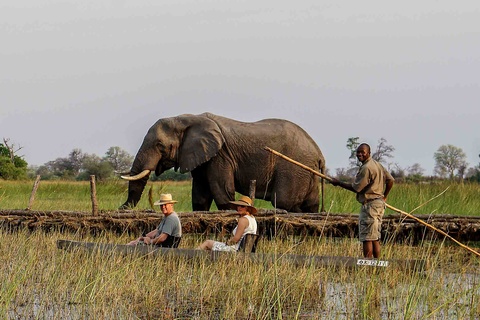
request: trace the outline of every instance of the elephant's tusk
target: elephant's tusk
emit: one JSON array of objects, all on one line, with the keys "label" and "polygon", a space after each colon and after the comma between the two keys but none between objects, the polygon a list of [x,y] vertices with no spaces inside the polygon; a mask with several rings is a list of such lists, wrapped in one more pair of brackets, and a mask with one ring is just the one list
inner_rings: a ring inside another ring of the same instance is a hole
[{"label": "elephant's tusk", "polygon": [[121,178],[130,181],[134,181],[139,180],[150,174],[150,170],[147,169],[134,176],[121,176]]}]

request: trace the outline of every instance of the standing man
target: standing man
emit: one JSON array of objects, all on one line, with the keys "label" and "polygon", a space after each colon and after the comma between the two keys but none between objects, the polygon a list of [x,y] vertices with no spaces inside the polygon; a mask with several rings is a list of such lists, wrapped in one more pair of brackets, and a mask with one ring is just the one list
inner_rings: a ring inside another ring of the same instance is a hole
[{"label": "standing man", "polygon": [[182,227],[178,216],[174,209],[174,204],[178,201],[173,200],[171,194],[161,194],[160,199],[153,204],[155,205],[159,205],[164,216],[157,228],[151,231],[144,236],[142,236],[128,243],[128,245],[138,245],[140,244],[155,245],[163,247],[177,247],[182,237]]},{"label": "standing man", "polygon": [[331,182],[333,186],[340,186],[356,193],[356,198],[362,205],[359,217],[359,238],[363,245],[363,255],[367,258],[379,258],[381,249],[380,247],[381,229],[381,224],[385,209],[385,203],[388,195],[394,183],[394,179],[390,173],[378,162],[371,158],[371,154],[370,145],[363,143],[358,146],[356,153],[357,159],[362,163],[353,183],[346,183],[333,178]]}]

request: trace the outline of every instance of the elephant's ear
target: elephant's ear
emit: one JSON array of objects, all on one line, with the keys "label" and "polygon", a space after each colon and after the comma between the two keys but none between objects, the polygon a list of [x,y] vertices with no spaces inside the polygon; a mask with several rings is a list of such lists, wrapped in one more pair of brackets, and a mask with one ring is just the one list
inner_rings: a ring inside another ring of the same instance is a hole
[{"label": "elephant's ear", "polygon": [[179,149],[178,164],[181,173],[183,173],[191,171],[200,165],[208,161],[218,153],[225,142],[225,140],[220,128],[214,121],[206,117],[200,116],[192,116],[196,118],[185,130],[182,142]]}]

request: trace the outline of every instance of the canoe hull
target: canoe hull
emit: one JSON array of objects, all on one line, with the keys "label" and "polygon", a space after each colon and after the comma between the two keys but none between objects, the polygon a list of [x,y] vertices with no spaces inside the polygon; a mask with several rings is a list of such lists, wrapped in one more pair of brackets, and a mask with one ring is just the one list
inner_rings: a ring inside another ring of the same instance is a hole
[{"label": "canoe hull", "polygon": [[350,257],[330,256],[314,256],[290,254],[280,254],[278,255],[266,253],[237,253],[177,248],[165,248],[146,245],[136,246],[131,246],[120,244],[98,243],[67,240],[57,240],[57,248],[69,251],[79,250],[109,252],[114,252],[122,254],[136,254],[148,256],[167,256],[189,258],[202,258],[214,261],[223,257],[230,257],[234,255],[238,257],[251,259],[252,261],[261,263],[276,262],[288,263],[297,266],[303,266],[326,267],[324,266],[351,268],[368,267],[373,267],[384,268],[391,267],[403,269],[411,269],[419,271],[426,269],[426,262],[423,260],[381,260]]}]

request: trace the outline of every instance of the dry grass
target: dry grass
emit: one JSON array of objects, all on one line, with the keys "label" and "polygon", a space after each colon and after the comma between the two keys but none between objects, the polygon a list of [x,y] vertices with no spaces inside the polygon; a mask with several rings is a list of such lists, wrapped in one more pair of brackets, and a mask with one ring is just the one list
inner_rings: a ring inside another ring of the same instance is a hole
[{"label": "dry grass", "polygon": [[[132,239],[107,232],[97,237],[69,234],[20,231],[12,234],[0,228],[0,314],[12,319],[276,319],[480,319],[480,306],[479,259],[457,246],[424,240],[418,247],[387,243],[383,248],[383,259],[427,259],[431,268],[426,272],[404,271],[392,267],[378,268],[365,267],[354,269],[305,266],[297,267],[279,262],[271,263],[254,263],[234,256],[213,262],[207,259],[188,259],[176,257],[145,257],[128,255],[75,252],[67,252],[56,248],[57,239],[72,239],[104,243],[125,243]],[[361,255],[361,247],[357,239],[291,238],[260,241],[258,251],[278,255],[285,253],[357,257]],[[46,210],[90,211],[91,207],[89,183],[53,182],[41,182],[32,210]],[[477,214],[479,206],[479,185],[452,185],[446,194],[415,213],[440,213]],[[388,202],[407,212],[444,190],[446,185],[419,186],[413,185],[396,185]],[[0,181],[0,209],[22,209],[27,206],[32,183]],[[113,210],[125,200],[127,185],[122,182],[97,185],[100,210]],[[327,201],[330,212],[358,212],[358,205],[351,193],[328,186]],[[178,212],[190,211],[190,183],[154,183],[154,194],[170,191],[179,202],[175,207]],[[205,239],[201,235],[186,234],[180,246],[191,249]],[[149,208],[148,199],[144,195],[137,210]],[[272,208],[269,203],[257,199],[256,206],[263,208]]]},{"label": "dry grass", "polygon": [[[384,247],[385,258],[428,259],[432,267],[426,272],[404,271],[389,267],[376,269],[369,267],[350,269],[326,267],[318,268],[307,265],[298,267],[282,263],[254,263],[234,255],[214,262],[205,258],[188,259],[176,257],[146,257],[130,255],[72,252],[56,249],[56,240],[62,238],[75,239],[79,236],[55,233],[23,232],[13,234],[2,232],[0,246],[2,261],[0,268],[0,313],[15,319],[33,318],[66,319],[293,319],[358,319],[362,318],[417,319],[425,318],[474,319],[480,315],[477,302],[480,298],[480,284],[478,278],[479,260],[462,252],[456,247],[427,243],[419,247],[388,245]],[[257,250],[279,255],[285,252],[315,255],[359,256],[361,246],[355,240],[308,239],[301,241],[293,237],[289,239],[270,241],[262,240]],[[105,233],[102,237],[82,239],[95,242],[125,243],[130,239]],[[204,239],[197,235],[186,235],[182,247],[193,247]]]}]

